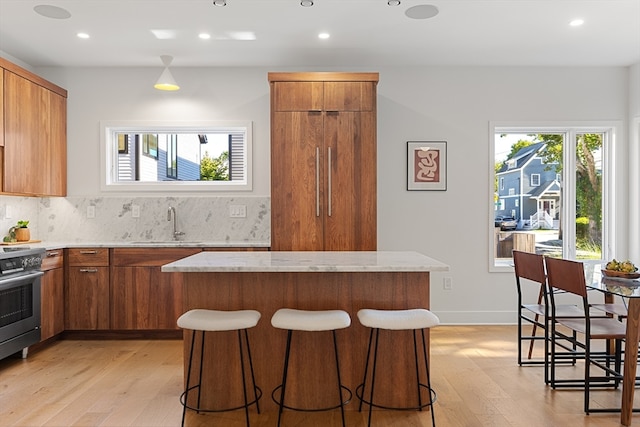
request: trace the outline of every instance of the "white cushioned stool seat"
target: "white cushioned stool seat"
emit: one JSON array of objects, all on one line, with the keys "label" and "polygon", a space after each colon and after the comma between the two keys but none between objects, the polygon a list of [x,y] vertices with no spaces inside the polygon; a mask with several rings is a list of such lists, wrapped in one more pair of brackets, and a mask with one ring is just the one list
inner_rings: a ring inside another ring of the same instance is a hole
[{"label": "white cushioned stool seat", "polygon": [[327,331],[346,328],[350,326],[351,322],[350,316],[347,312],[340,310],[325,310],[313,311],[283,308],[276,311],[271,320],[272,326],[280,329],[304,331]]},{"label": "white cushioned stool seat", "polygon": [[177,324],[180,328],[193,330],[206,331],[226,331],[239,330],[251,328],[256,326],[261,316],[260,312],[253,310],[225,311],[202,309],[194,309],[185,313],[178,318]]},{"label": "white cushioned stool seat", "polygon": [[370,328],[392,330],[404,330],[421,329],[433,327],[439,325],[439,318],[429,310],[423,309],[391,310],[361,309],[357,314],[359,320],[362,325]]}]

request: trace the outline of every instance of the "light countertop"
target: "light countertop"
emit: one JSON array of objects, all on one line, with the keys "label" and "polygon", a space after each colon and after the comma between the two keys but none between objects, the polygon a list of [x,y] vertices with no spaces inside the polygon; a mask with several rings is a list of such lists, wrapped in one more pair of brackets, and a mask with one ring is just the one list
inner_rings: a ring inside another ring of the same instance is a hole
[{"label": "light countertop", "polygon": [[162,266],[162,272],[390,272],[449,271],[449,266],[441,262],[416,252],[400,251],[357,251],[351,252],[343,251],[331,252],[327,251],[319,252],[306,251],[294,252],[277,251],[271,252],[221,252],[202,252]]},{"label": "light countertop", "polygon": [[68,248],[131,248],[144,247],[151,248],[158,247],[213,248],[268,248],[271,244],[267,242],[243,241],[215,241],[199,242],[177,241],[109,241],[93,242],[89,241],[85,242],[65,242],[41,241],[41,242],[6,245],[1,247],[17,247],[44,248],[48,250],[52,250]]}]

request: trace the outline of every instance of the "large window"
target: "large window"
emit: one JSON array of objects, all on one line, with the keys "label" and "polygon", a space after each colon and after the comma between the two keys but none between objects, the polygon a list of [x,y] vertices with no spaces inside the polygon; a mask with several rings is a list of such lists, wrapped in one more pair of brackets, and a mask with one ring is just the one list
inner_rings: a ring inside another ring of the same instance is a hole
[{"label": "large window", "polygon": [[[523,126],[503,125],[492,123],[490,132],[493,141],[492,160],[490,239],[490,271],[510,270],[512,263],[511,251],[515,249],[543,254],[549,256],[585,260],[599,260],[608,258],[610,250],[613,246],[613,227],[614,191],[612,169],[615,126]],[[501,215],[513,216],[517,221],[516,230],[502,230],[494,218]]]},{"label": "large window", "polygon": [[251,122],[164,123],[142,122],[102,122],[101,126],[102,130],[102,189],[106,191],[161,191],[165,192],[180,191],[239,191],[252,189],[251,174]]}]

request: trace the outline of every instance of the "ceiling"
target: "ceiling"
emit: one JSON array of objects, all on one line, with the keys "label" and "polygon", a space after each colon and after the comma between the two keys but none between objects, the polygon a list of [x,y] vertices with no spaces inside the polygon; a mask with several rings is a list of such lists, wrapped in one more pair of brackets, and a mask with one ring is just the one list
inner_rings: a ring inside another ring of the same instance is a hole
[{"label": "ceiling", "polygon": [[[314,7],[302,7],[299,0],[227,0],[227,7],[214,6],[209,0],[0,0],[0,50],[34,67],[53,66],[57,67],[112,66],[161,67],[160,55],[166,54],[174,56],[172,67],[263,66],[272,67],[348,67],[448,65],[479,66],[627,66],[640,62],[640,0],[402,0],[400,6],[388,6],[386,0],[315,0]],[[440,13],[428,19],[410,19],[405,13],[409,7],[426,4],[436,6]],[[52,5],[66,9],[72,16],[67,19],[53,19],[39,15],[33,10],[36,5]],[[568,23],[575,18],[584,19],[584,25],[572,28]],[[169,39],[158,39],[151,30],[171,35]],[[198,39],[199,32],[211,33],[210,40]],[[330,38],[322,40],[316,36],[322,31],[330,33]],[[75,35],[79,32],[89,33],[90,39],[80,39]],[[255,35],[255,40],[241,40],[249,34]]]}]

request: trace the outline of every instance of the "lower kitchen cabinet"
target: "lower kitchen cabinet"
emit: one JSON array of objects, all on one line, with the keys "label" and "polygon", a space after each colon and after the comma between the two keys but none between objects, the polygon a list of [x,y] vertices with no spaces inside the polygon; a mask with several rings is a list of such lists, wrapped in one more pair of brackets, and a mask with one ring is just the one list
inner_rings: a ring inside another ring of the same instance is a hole
[{"label": "lower kitchen cabinet", "polygon": [[101,248],[93,249],[89,248],[75,249],[68,249],[68,261],[66,291],[65,290],[66,313],[65,328],[69,330],[104,330],[109,329],[109,249]]},{"label": "lower kitchen cabinet", "polygon": [[41,279],[41,342],[64,331],[65,323],[64,286],[63,250],[47,250],[43,258],[42,267],[44,274]]},{"label": "lower kitchen cabinet", "polygon": [[164,330],[177,329],[176,320],[182,313],[183,307],[182,300],[182,273],[163,273],[160,266],[194,254],[201,251],[197,248],[113,248],[112,253],[111,287],[110,294],[111,309],[110,314],[110,329],[115,330]]}]

